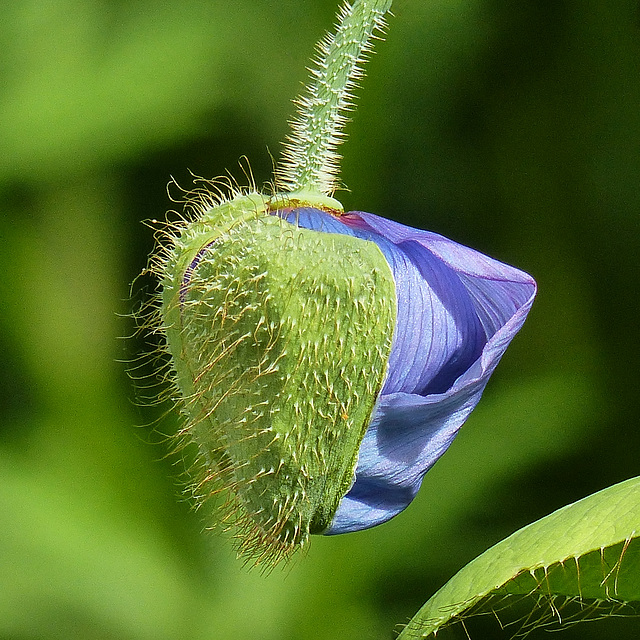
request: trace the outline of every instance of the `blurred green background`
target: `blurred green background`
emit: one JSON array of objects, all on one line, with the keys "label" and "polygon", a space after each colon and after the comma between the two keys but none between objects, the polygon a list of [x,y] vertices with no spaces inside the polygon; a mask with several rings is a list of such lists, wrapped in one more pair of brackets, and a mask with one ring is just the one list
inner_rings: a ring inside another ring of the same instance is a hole
[{"label": "blurred green background", "polygon": [[[227,537],[204,532],[203,514],[193,513],[182,492],[184,467],[165,437],[178,429],[177,418],[163,407],[139,406],[147,391],[126,376],[127,364],[145,347],[127,316],[153,287],[143,279],[130,288],[153,246],[152,231],[141,221],[165,216],[169,177],[189,187],[191,173],[212,178],[228,170],[242,181],[238,158],[248,156],[258,185],[271,178],[271,154],[276,158],[315,43],[334,20],[335,0],[187,0],[177,3],[142,0],[12,0],[3,4],[0,42],[0,639],[211,640],[388,639],[461,566],[510,532],[564,504],[638,473],[639,299],[637,291],[640,230],[640,13],[637,2],[610,0],[499,2],[492,0],[396,0],[388,37],[371,61],[343,155],[344,204],[436,231],[533,273],[541,291],[528,321],[502,361],[481,403],[446,456],[428,474],[416,502],[390,523],[366,532],[313,540],[308,554],[266,576],[242,567]],[[609,620],[570,629],[564,638],[638,638],[640,620]],[[481,619],[469,627],[472,638],[510,637],[493,622]]]}]

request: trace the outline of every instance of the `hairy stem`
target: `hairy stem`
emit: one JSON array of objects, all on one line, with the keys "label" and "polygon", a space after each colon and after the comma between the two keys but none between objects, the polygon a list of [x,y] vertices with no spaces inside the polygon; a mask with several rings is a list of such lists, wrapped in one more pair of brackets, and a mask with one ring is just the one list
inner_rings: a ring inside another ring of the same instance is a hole
[{"label": "hairy stem", "polygon": [[317,44],[317,55],[310,70],[311,77],[305,93],[295,101],[298,108],[297,115],[291,123],[292,130],[285,144],[282,160],[276,173],[276,182],[279,191],[294,192],[302,191],[330,195],[335,191],[340,159],[337,148],[344,136],[344,127],[347,121],[346,114],[353,106],[353,91],[363,74],[362,68],[373,45],[373,40],[381,35],[385,25],[384,17],[390,8],[393,0],[356,0],[352,5],[347,0],[339,12],[335,33],[329,33]]}]

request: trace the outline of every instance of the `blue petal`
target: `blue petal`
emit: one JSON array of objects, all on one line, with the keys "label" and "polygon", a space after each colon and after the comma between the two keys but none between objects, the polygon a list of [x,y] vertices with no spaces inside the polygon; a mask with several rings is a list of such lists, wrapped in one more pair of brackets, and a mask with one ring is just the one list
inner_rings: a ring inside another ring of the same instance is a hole
[{"label": "blue petal", "polygon": [[344,224],[340,218],[318,209],[307,207],[301,208],[285,208],[272,212],[292,224],[307,229],[332,233],[355,236],[359,235],[358,230]]},{"label": "blue petal", "polygon": [[414,498],[420,486],[423,475],[447,449],[453,440],[459,428],[478,401],[484,385],[476,383],[451,394],[424,397],[414,394],[395,393],[383,396],[379,399],[374,416],[361,445],[356,473],[356,482],[341,502],[330,528],[325,533],[336,534],[349,532],[371,527],[384,522],[401,512]]},{"label": "blue petal", "polygon": [[[393,368],[415,367],[415,360],[403,366],[402,357],[394,358],[395,352],[408,353],[407,342],[416,341],[399,313],[391,356],[389,375],[360,448],[355,483],[342,501],[327,534],[337,534],[368,528],[389,520],[405,508],[416,495],[425,473],[446,450],[469,414],[477,404],[490,376],[509,343],[523,324],[536,292],[535,282],[527,274],[433,233],[413,229],[370,214],[358,212],[345,217],[351,226],[380,238],[379,245],[390,242],[419,266],[423,279],[421,286],[440,301],[443,305],[414,305],[413,313],[424,312],[428,317],[421,323],[424,329],[430,319],[434,327],[454,327],[454,338],[431,336],[432,341],[441,343],[435,352],[448,353],[451,357],[429,384],[410,393],[394,387],[389,381],[402,378],[403,373]],[[406,274],[394,269],[398,292],[406,286]],[[422,352],[425,371],[430,368],[431,351]],[[409,326],[415,326],[415,318],[410,318]],[[440,316],[449,313],[447,322]]]},{"label": "blue petal", "polygon": [[487,340],[484,330],[474,310],[471,299],[457,274],[419,243],[411,240],[395,244],[384,238],[370,234],[368,238],[380,246],[391,267],[395,279],[398,310],[395,336],[389,363],[389,370],[382,394],[398,392],[422,394],[444,392],[479,356]]}]

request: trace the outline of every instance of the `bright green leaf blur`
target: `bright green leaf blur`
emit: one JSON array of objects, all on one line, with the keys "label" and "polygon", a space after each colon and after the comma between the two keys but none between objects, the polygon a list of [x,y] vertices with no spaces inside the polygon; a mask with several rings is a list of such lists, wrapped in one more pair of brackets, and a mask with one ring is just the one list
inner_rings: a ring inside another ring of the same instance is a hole
[{"label": "bright green leaf blur", "polygon": [[[441,233],[532,273],[541,289],[527,323],[504,357],[479,406],[448,453],[428,475],[416,502],[391,522],[366,532],[312,540],[308,555],[266,577],[243,568],[226,537],[204,531],[203,513],[193,513],[182,491],[185,453],[173,455],[167,437],[178,428],[177,417],[161,407],[139,406],[159,391],[128,379],[124,371],[145,347],[128,318],[153,285],[141,278],[130,288],[153,245],[152,231],[141,223],[176,207],[165,194],[171,176],[189,188],[190,172],[212,178],[228,169],[242,181],[238,158],[248,156],[258,185],[271,178],[271,154],[277,156],[315,42],[332,23],[337,2],[325,0],[187,0],[182,3],[111,0],[11,0],[0,19],[0,597],[0,637],[4,640],[231,640],[389,639],[443,583],[476,555],[525,524],[607,485],[638,475],[638,268],[640,249],[640,82],[640,24],[635,1],[518,3],[396,0],[386,43],[377,45],[343,152],[343,204]],[[637,639],[638,620],[606,620],[567,630],[563,639]],[[480,620],[472,638],[502,637],[485,633]]]}]

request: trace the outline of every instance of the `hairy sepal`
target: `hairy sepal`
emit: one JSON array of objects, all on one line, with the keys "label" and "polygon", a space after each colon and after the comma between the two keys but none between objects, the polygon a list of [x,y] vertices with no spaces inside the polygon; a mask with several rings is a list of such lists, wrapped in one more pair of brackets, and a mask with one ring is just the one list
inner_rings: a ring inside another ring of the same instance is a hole
[{"label": "hairy sepal", "polygon": [[201,463],[205,470],[205,495],[223,489],[228,495],[229,512],[236,525],[241,553],[258,562],[274,563],[304,544],[310,534],[323,532],[329,525],[339,503],[352,484],[359,446],[367,427],[386,372],[396,314],[395,285],[388,265],[377,245],[357,238],[299,228],[270,211],[273,205],[255,193],[207,210],[176,237],[164,268],[162,310],[164,329],[187,419],[185,435],[197,444]]}]

